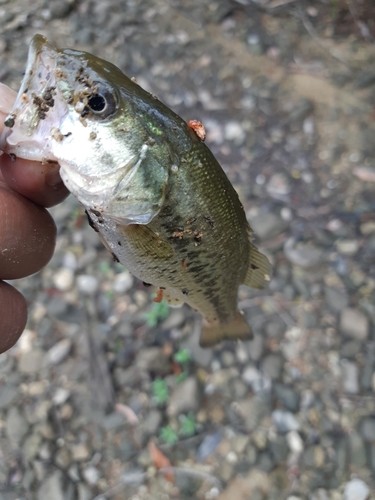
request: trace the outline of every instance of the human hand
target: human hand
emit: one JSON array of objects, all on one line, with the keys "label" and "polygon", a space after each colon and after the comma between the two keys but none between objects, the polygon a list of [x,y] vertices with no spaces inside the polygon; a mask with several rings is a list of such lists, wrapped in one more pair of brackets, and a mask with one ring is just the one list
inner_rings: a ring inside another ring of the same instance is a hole
[{"label": "human hand", "polygon": [[[23,278],[40,270],[46,265],[52,256],[54,250],[56,234],[56,228],[53,220],[49,213],[44,207],[50,207],[59,203],[69,195],[68,191],[63,184],[59,175],[59,166],[55,164],[44,164],[37,162],[18,159],[14,161],[4,153],[0,158],[0,354],[15,344],[25,327],[27,316],[27,307],[26,302],[22,294],[9,284],[1,280],[7,280]],[[15,92],[4,85],[0,83],[0,135],[4,127],[4,121],[11,108],[16,96]]]}]

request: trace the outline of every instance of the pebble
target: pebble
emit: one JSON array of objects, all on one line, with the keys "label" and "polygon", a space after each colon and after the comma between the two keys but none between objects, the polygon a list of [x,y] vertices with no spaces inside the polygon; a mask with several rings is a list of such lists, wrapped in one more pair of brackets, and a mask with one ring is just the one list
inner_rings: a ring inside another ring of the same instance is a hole
[{"label": "pebble", "polygon": [[257,237],[262,241],[266,240],[270,238],[278,235],[284,231],[287,225],[285,221],[278,215],[273,213],[263,213],[265,214],[258,215],[250,219],[250,224]]},{"label": "pebble", "polygon": [[341,253],[348,256],[352,256],[356,254],[359,249],[359,242],[356,240],[338,240],[336,243],[337,250]]},{"label": "pebble", "polygon": [[71,289],[74,283],[74,272],[72,269],[66,268],[62,268],[58,270],[54,274],[53,278],[53,282],[57,290],[63,291],[67,291]]},{"label": "pebble", "polygon": [[175,416],[180,414],[184,412],[195,411],[198,409],[200,400],[198,382],[195,377],[188,377],[187,379],[177,386],[173,391],[170,398],[167,411],[169,416]]},{"label": "pebble", "polygon": [[336,312],[340,312],[349,305],[349,298],[347,292],[344,290],[327,286],[324,287],[325,296],[327,304],[332,310]]},{"label": "pebble", "polygon": [[342,382],[343,388],[346,393],[353,394],[357,394],[359,391],[358,373],[358,369],[357,365],[353,362],[344,359],[341,360],[342,378]]},{"label": "pebble", "polygon": [[274,173],[271,177],[267,184],[266,189],[269,195],[274,198],[279,199],[289,195],[292,189],[290,182],[288,178],[285,174],[281,173]]},{"label": "pebble", "polygon": [[79,461],[83,461],[88,459],[90,455],[89,449],[88,449],[87,445],[83,443],[79,443],[71,446],[71,450],[72,460]]},{"label": "pebble", "polygon": [[30,462],[33,461],[38,454],[39,452],[42,439],[41,435],[38,433],[34,432],[34,433],[26,437],[26,438],[23,444],[23,453],[26,460]]},{"label": "pebble", "polygon": [[82,474],[86,482],[90,485],[95,485],[98,481],[100,477],[100,473],[98,469],[96,467],[92,466],[88,466],[83,470]]},{"label": "pebble", "polygon": [[72,342],[69,338],[65,338],[58,342],[52,347],[47,351],[45,358],[46,363],[52,365],[56,365],[63,361],[68,355],[72,346]]},{"label": "pebble", "polygon": [[76,281],[77,287],[80,292],[86,295],[94,295],[97,291],[99,287],[99,281],[95,276],[83,274],[78,276],[77,275]]},{"label": "pebble", "polygon": [[21,413],[17,407],[13,406],[8,410],[5,423],[6,427],[6,432],[9,439],[17,443],[21,442],[27,433],[29,429],[29,425],[27,421]]},{"label": "pebble", "polygon": [[344,500],[367,500],[370,493],[370,489],[365,482],[357,478],[353,478],[345,485],[344,494]]},{"label": "pebble", "polygon": [[372,442],[374,441],[375,433],[375,418],[367,417],[362,420],[360,428],[361,428],[361,433],[364,440],[368,442]]},{"label": "pebble", "polygon": [[124,273],[117,274],[113,282],[113,291],[119,294],[123,294],[130,290],[133,286],[134,280],[133,276],[128,272],[122,272]]},{"label": "pebble", "polygon": [[292,388],[285,385],[279,384],[275,384],[275,393],[277,397],[286,408],[287,409],[293,412],[298,411],[300,402],[300,397],[298,393]]},{"label": "pebble", "polygon": [[311,244],[307,244],[299,242],[293,237],[291,237],[285,242],[284,247],[284,253],[285,255],[291,263],[305,268],[313,267],[322,262],[323,258],[323,251],[315,246]]},{"label": "pebble", "polygon": [[340,330],[342,334],[353,338],[362,341],[367,339],[369,332],[369,323],[367,317],[362,313],[356,309],[352,308],[346,308],[342,310],[340,317]]},{"label": "pebble", "polygon": [[233,141],[236,145],[241,145],[244,140],[246,135],[244,130],[239,122],[235,121],[229,121],[225,124],[224,129],[224,133],[225,139],[229,141]]},{"label": "pebble", "polygon": [[35,349],[27,352],[22,352],[19,358],[18,364],[18,368],[21,373],[31,374],[39,371],[43,365],[43,362],[45,354],[43,350],[39,349]]},{"label": "pebble", "polygon": [[300,425],[293,413],[286,411],[277,409],[272,412],[272,419],[276,426],[279,431],[283,433],[293,431],[297,431],[300,429]]},{"label": "pebble", "polygon": [[66,500],[66,497],[62,487],[63,479],[63,473],[59,470],[55,470],[52,474],[47,477],[42,483],[37,493],[37,500]]},{"label": "pebble", "polygon": [[264,374],[272,379],[276,379],[280,378],[282,372],[283,366],[283,359],[281,355],[275,354],[270,354],[263,359],[262,366],[262,370]]}]

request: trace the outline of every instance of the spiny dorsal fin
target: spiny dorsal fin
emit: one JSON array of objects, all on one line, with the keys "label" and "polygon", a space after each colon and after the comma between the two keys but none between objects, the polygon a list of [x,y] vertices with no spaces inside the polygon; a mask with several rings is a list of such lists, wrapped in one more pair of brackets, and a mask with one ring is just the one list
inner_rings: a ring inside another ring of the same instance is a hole
[{"label": "spiny dorsal fin", "polygon": [[270,279],[271,266],[266,256],[259,252],[257,248],[250,242],[250,255],[249,264],[245,278],[243,284],[253,288],[259,289],[264,287]]}]

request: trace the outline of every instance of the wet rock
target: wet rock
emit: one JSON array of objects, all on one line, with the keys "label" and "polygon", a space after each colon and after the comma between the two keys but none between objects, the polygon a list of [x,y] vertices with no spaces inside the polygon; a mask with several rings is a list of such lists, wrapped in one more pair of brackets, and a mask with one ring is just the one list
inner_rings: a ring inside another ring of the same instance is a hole
[{"label": "wet rock", "polygon": [[274,410],[272,414],[272,419],[277,428],[280,432],[284,433],[292,431],[297,431],[300,429],[300,425],[295,416],[290,412],[282,410]]},{"label": "wet rock", "polygon": [[11,407],[8,412],[6,418],[6,432],[9,439],[17,443],[20,443],[29,430],[29,425],[25,418],[20,412],[17,407]]},{"label": "wet rock", "polygon": [[358,478],[354,478],[345,485],[344,494],[344,500],[366,500],[370,493],[370,489],[365,482]]},{"label": "wet rock", "polygon": [[167,412],[171,416],[175,416],[183,412],[196,411],[199,406],[200,396],[199,391],[198,380],[194,377],[189,377],[175,388],[172,393],[169,403]]},{"label": "wet rock", "polygon": [[353,308],[347,308],[342,310],[340,318],[340,330],[343,334],[362,341],[368,337],[369,331],[369,323],[367,317],[362,313],[358,310]]}]

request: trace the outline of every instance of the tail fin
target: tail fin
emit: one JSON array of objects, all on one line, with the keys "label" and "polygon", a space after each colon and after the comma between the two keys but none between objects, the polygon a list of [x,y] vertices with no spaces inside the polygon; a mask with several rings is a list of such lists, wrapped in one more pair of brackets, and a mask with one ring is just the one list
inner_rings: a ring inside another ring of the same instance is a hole
[{"label": "tail fin", "polygon": [[246,322],[242,313],[238,311],[235,318],[231,322],[218,324],[216,323],[210,323],[204,320],[200,342],[201,347],[211,347],[219,343],[224,340],[232,340],[230,341],[239,340],[250,340],[254,337],[249,326]]}]

